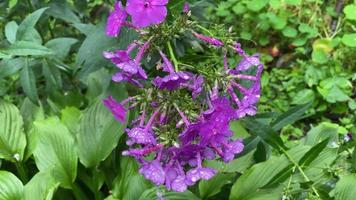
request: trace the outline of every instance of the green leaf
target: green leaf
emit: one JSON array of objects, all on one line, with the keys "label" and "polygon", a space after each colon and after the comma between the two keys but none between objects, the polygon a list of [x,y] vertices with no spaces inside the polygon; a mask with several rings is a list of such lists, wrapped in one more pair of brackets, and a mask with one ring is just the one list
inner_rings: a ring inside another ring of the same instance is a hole
[{"label": "green leaf", "polygon": [[37,135],[37,142],[34,154],[35,161],[37,166],[40,171],[46,171],[50,170],[54,177],[56,181],[60,182],[62,187],[67,188],[71,188],[74,181],[76,177],[77,171],[77,157],[74,139],[70,133],[66,126],[61,123],[58,118],[50,118],[45,120],[35,122],[35,132],[33,133]]},{"label": "green leaf", "polygon": [[313,162],[326,147],[329,141],[329,139],[325,139],[325,140],[316,145],[309,150],[299,161],[299,165],[303,167],[308,166],[309,166],[311,162]]},{"label": "green leaf", "polygon": [[313,50],[312,55],[312,59],[315,63],[322,64],[326,63],[327,62],[329,58],[328,59],[328,54],[323,51],[324,50],[316,49],[318,50]]},{"label": "green leaf", "polygon": [[305,104],[299,105],[292,108],[286,112],[281,115],[271,123],[272,128],[277,131],[286,126],[295,122],[300,119],[300,118],[305,112],[307,110],[311,107],[312,104],[311,103],[307,103]]},{"label": "green leaf", "polygon": [[135,200],[139,199],[142,193],[147,189],[148,189],[148,183],[146,179],[140,174],[138,172],[138,163],[132,158],[124,157],[120,157],[120,170],[118,175],[115,179],[113,185],[113,189],[112,191],[113,197],[124,200]]},{"label": "green leaf", "polygon": [[23,68],[22,68],[20,76],[20,81],[24,92],[30,100],[36,104],[37,104],[39,99],[37,91],[36,83],[36,79],[33,71],[31,67],[28,66],[28,64],[27,62]]},{"label": "green leaf", "polygon": [[35,26],[37,22],[46,9],[48,9],[48,7],[46,7],[37,10],[26,17],[19,26],[17,33],[17,37],[16,35],[17,40],[22,40],[26,37],[25,35],[34,29]]},{"label": "green leaf", "polygon": [[234,177],[234,174],[225,174],[219,173],[211,179],[206,181],[207,180],[203,180],[199,182],[199,187],[200,197],[203,199],[213,196],[219,193],[220,192],[222,187],[227,184],[231,182]]},{"label": "green leaf", "polygon": [[23,131],[23,120],[21,116],[19,111],[15,105],[8,103],[4,101],[0,100],[0,157],[7,160],[17,162],[22,160],[23,158],[26,145],[26,137]]},{"label": "green leaf", "polygon": [[152,188],[147,190],[140,196],[139,200],[157,200],[157,193],[161,195],[164,198],[168,200],[201,200],[196,196],[192,193],[192,192],[188,190],[184,192],[164,192],[164,190],[160,188],[154,187]]},{"label": "green leaf", "polygon": [[302,0],[285,0],[286,5],[287,4],[296,6],[301,4]]},{"label": "green leaf", "polygon": [[248,9],[255,12],[259,11],[267,5],[269,1],[267,0],[250,0],[248,1],[247,1],[246,5]]},{"label": "green leaf", "polygon": [[272,188],[277,186],[282,183],[290,177],[294,172],[295,168],[294,169],[294,164],[291,164],[287,166],[272,178],[267,184],[262,187],[265,188]]},{"label": "green leaf", "polygon": [[229,200],[245,200],[250,199],[249,196],[251,196],[261,187],[267,184],[272,178],[289,165],[289,163],[287,159],[283,157],[271,157],[268,161],[254,165],[241,176],[237,180],[232,187]]},{"label": "green leaf", "polygon": [[315,95],[313,90],[309,89],[304,89],[300,90],[296,95],[295,94],[292,101],[291,104],[296,104],[300,105],[301,104],[305,104],[309,102],[313,102],[315,98]]},{"label": "green leaf", "polygon": [[79,18],[72,10],[66,0],[52,0],[50,4],[49,3],[50,7],[46,13],[56,18],[58,18],[70,23],[80,23],[80,19]]},{"label": "green leaf", "polygon": [[305,138],[304,139],[304,143],[307,145],[313,146],[326,139],[330,138],[335,140],[337,137],[337,135],[339,127],[337,124],[327,123],[329,122],[324,122],[319,125],[315,127],[314,127],[307,133]]},{"label": "green leaf", "polygon": [[78,108],[74,107],[67,107],[61,111],[61,122],[67,126],[67,127],[73,135],[74,135],[78,134],[79,130],[79,126],[80,118],[82,113],[81,112]]},{"label": "green leaf", "polygon": [[282,30],[282,34],[287,37],[292,38],[296,37],[298,33],[296,29],[292,27],[288,27],[290,26],[286,27]]},{"label": "green leaf", "polygon": [[0,199],[3,200],[22,200],[23,198],[23,185],[22,183],[16,176],[9,172],[5,171],[0,171]]},{"label": "green leaf", "polygon": [[64,59],[68,54],[70,50],[72,45],[78,42],[78,40],[73,38],[56,38],[49,41],[45,44],[45,46],[53,51],[56,57],[57,57],[60,59]]},{"label": "green leaf", "polygon": [[356,4],[352,4],[345,6],[345,7],[343,11],[345,14],[346,19],[352,20],[356,20]]},{"label": "green leaf", "polygon": [[5,27],[5,34],[6,38],[11,44],[15,42],[16,40],[16,36],[18,28],[18,26],[16,22],[15,21],[11,21],[7,23]]},{"label": "green leaf", "polygon": [[78,153],[80,160],[82,164],[89,168],[98,166],[100,162],[104,160],[111,152],[117,145],[118,141],[123,133],[123,127],[120,122],[116,121],[112,115],[104,105],[101,101],[97,101],[86,110],[82,116],[80,124],[80,132],[76,135],[78,143]]},{"label": "green leaf", "polygon": [[2,79],[6,77],[10,76],[18,72],[25,64],[25,59],[23,58],[15,58],[13,59],[3,59],[0,63],[0,79]]},{"label": "green leaf", "polygon": [[54,54],[52,53],[54,52],[50,49],[48,49],[48,48],[36,43],[27,41],[16,41],[16,42],[6,49],[3,50],[3,53],[7,54],[11,56],[46,56]]},{"label": "green leaf", "polygon": [[356,33],[351,33],[353,34],[345,34],[342,38],[342,42],[347,46],[352,47],[356,47]]},{"label": "green leaf", "polygon": [[245,126],[251,133],[260,137],[266,142],[270,145],[277,150],[286,149],[287,149],[284,144],[282,140],[276,132],[276,131],[269,126],[258,121],[254,119],[246,119],[242,122],[244,122]]},{"label": "green leaf", "polygon": [[334,190],[335,196],[335,200],[354,200],[356,195],[355,184],[356,186],[356,178],[355,174],[351,174],[341,177],[341,179],[336,183],[335,192]]},{"label": "green leaf", "polygon": [[39,172],[25,185],[24,192],[24,200],[51,200],[55,191],[59,185],[59,182],[56,181],[49,172]]}]

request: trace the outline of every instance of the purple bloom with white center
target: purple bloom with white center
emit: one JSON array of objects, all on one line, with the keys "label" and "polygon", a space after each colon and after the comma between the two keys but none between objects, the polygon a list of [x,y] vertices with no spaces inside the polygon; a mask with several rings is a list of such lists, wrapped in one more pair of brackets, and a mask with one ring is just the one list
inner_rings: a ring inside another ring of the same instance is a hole
[{"label": "purple bloom with white center", "polygon": [[157,185],[160,185],[164,184],[165,180],[165,173],[163,168],[161,164],[158,160],[154,160],[149,163],[145,163],[139,170],[140,173],[143,174],[146,179],[150,180]]},{"label": "purple bloom with white center", "polygon": [[193,32],[193,35],[197,38],[204,42],[211,44],[211,45],[219,47],[224,46],[224,43],[221,41],[215,38],[210,37],[200,34],[199,34],[195,32]]},{"label": "purple bloom with white center", "polygon": [[157,77],[152,81],[153,85],[154,85],[160,89],[166,89],[170,91],[172,91],[182,86],[182,85],[190,80],[190,77],[188,73],[184,72],[176,72],[174,69],[172,64],[168,59],[164,53],[160,51],[161,56],[164,62],[163,67],[163,71],[170,73],[162,78],[161,77]]},{"label": "purple bloom with white center", "polygon": [[121,28],[124,24],[126,20],[127,16],[127,14],[125,10],[122,5],[121,1],[119,1],[115,3],[115,9],[110,13],[108,18],[107,21],[106,29],[106,33],[108,36],[115,37],[119,35],[120,33]]},{"label": "purple bloom with white center", "polygon": [[158,24],[162,23],[165,19],[167,15],[167,10],[166,6],[168,2],[168,0],[129,0],[127,1],[126,10],[131,16],[133,25],[137,27],[142,28],[147,27],[154,24]]},{"label": "purple bloom with white center", "polygon": [[120,121],[122,124],[126,123],[126,117],[127,111],[125,107],[121,104],[116,101],[112,96],[107,97],[109,98],[103,100],[103,104],[111,111],[114,116],[116,120]]}]

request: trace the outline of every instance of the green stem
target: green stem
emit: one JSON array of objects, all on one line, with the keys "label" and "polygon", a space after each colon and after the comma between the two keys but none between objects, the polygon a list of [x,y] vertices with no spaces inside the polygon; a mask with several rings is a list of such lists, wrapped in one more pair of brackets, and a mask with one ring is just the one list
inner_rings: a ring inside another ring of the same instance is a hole
[{"label": "green stem", "polygon": [[[307,176],[302,168],[288,153],[285,149],[281,148],[283,153],[284,153],[287,158],[292,162],[301,174],[306,181],[309,182],[311,181],[308,176]],[[318,192],[315,188],[316,187],[312,186],[311,187],[313,191],[317,197],[321,197],[320,196]]]},{"label": "green stem", "polygon": [[15,164],[16,168],[21,180],[25,185],[28,181],[29,180],[26,172],[22,162],[15,162]]},{"label": "green stem", "polygon": [[174,54],[173,49],[170,42],[168,40],[167,45],[169,50],[170,56],[173,62],[175,69],[176,73],[179,69],[178,68],[178,62]]},{"label": "green stem", "polygon": [[85,194],[77,183],[72,183],[72,186],[71,187],[75,197],[78,200],[86,200],[88,199]]},{"label": "green stem", "polygon": [[196,26],[206,32],[211,36],[214,36],[208,29],[198,24],[196,24]]},{"label": "green stem", "polygon": [[99,179],[100,175],[95,167],[92,171],[93,178],[92,176],[93,184],[92,182],[93,187],[92,189],[95,196],[95,200],[102,200],[102,196],[100,192],[99,185],[100,187],[99,183],[100,185],[99,181],[100,181]]}]

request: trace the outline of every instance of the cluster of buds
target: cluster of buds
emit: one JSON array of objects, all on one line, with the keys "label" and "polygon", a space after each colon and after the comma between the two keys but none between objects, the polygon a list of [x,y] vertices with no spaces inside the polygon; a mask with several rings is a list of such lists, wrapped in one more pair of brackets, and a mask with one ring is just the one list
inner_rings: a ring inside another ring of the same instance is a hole
[{"label": "cluster of buds", "polygon": [[[125,82],[137,87],[137,94],[119,102],[110,97],[103,101],[105,105],[121,123],[127,123],[126,115],[129,110],[138,110],[140,115],[134,120],[129,122],[128,127],[125,131],[128,137],[127,143],[128,149],[121,154],[134,157],[140,165],[139,171],[147,179],[158,185],[165,185],[167,189],[182,192],[202,179],[207,180],[213,177],[217,173],[215,169],[203,166],[203,161],[219,159],[229,162],[244,149],[244,145],[241,139],[232,140],[233,133],[230,128],[230,121],[238,120],[247,115],[254,115],[257,109],[256,104],[260,97],[260,83],[263,66],[260,61],[258,55],[249,55],[244,52],[240,44],[236,42],[228,43],[215,38],[206,36],[190,30],[192,36],[221,53],[221,65],[201,68],[180,64],[174,56],[172,48],[168,44],[169,57],[165,54],[163,48],[156,47],[152,49],[150,45],[155,38],[150,37],[147,41],[136,40],[124,50],[117,50],[113,52],[104,52],[104,56],[108,59],[118,68],[118,72],[112,76],[112,80],[120,83]],[[143,27],[135,21],[135,15],[144,17],[148,13],[154,10],[161,13],[144,19],[149,21],[140,24],[158,24],[163,21],[158,17],[166,16],[167,12],[165,6],[168,1],[160,0],[129,0],[125,9],[119,1],[114,11],[110,14],[107,27],[108,35],[113,35],[125,22],[129,6],[143,7],[128,14],[133,14],[131,26],[138,30]],[[162,70],[154,70],[147,74],[141,60],[147,56],[148,48],[150,54],[158,54],[161,58],[157,68]],[[236,66],[230,66],[228,60],[228,54],[242,58]],[[185,4],[182,15],[189,15],[189,5]],[[134,49],[138,49],[136,56],[131,56]]]}]

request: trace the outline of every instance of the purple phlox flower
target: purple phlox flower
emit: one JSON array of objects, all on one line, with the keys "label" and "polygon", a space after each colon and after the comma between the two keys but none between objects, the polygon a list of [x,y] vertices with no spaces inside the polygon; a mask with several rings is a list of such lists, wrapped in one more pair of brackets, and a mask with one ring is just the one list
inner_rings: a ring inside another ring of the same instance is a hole
[{"label": "purple phlox flower", "polygon": [[214,176],[217,172],[215,169],[210,168],[206,168],[202,167],[202,163],[200,153],[198,153],[197,156],[197,162],[198,166],[195,168],[188,171],[186,177],[186,181],[187,185],[193,185],[198,181],[201,179],[208,180]]},{"label": "purple phlox flower", "polygon": [[166,6],[168,2],[168,0],[129,0],[127,1],[126,10],[131,16],[133,25],[137,27],[142,28],[147,27],[154,24],[158,24],[162,23],[165,19],[167,15],[167,10]]},{"label": "purple phlox flower", "polygon": [[126,156],[130,155],[136,157],[140,157],[148,155],[152,153],[152,152],[156,152],[160,150],[162,150],[163,146],[162,144],[156,144],[158,145],[151,146],[147,146],[143,148],[137,149],[130,149],[122,152],[122,155]]},{"label": "purple phlox flower", "polygon": [[126,123],[126,117],[127,111],[125,107],[121,104],[116,101],[112,96],[107,97],[109,98],[103,100],[103,104],[111,111],[114,116],[116,120],[120,121],[122,124]]},{"label": "purple phlox flower", "polygon": [[219,46],[224,46],[224,43],[218,39],[211,37],[206,36],[201,34],[199,34],[195,32],[193,32],[193,35],[197,38],[204,42],[208,43],[214,46],[221,47]]},{"label": "purple phlox flower", "polygon": [[126,20],[127,16],[127,14],[125,10],[122,5],[121,1],[119,1],[115,3],[115,8],[112,12],[111,11],[107,20],[106,30],[106,34],[109,36],[114,37],[118,36],[120,33],[121,28],[124,24]]},{"label": "purple phlox flower", "polygon": [[202,75],[198,75],[200,76],[196,76],[192,78],[192,83],[188,85],[189,89],[192,91],[192,95],[193,99],[196,99],[203,90],[204,78]]},{"label": "purple phlox flower", "polygon": [[[127,133],[130,138],[127,142],[128,145],[138,144],[142,144],[146,145],[149,144],[156,145],[156,140],[154,134],[154,133],[152,130],[152,126],[156,117],[159,113],[159,109],[156,109],[145,126],[144,127],[142,123],[143,121],[142,119],[139,127],[134,127],[134,128],[130,130],[127,130]],[[144,118],[145,114],[143,114],[142,117],[143,120]]]},{"label": "purple phlox flower", "polygon": [[188,2],[185,2],[184,5],[183,9],[183,13],[188,13],[190,10],[190,6]]},{"label": "purple phlox flower", "polygon": [[187,187],[186,180],[186,176],[182,175],[178,175],[173,181],[171,185],[172,185],[172,189],[177,192],[182,192],[186,191],[188,186]]},{"label": "purple phlox flower", "polygon": [[235,155],[240,153],[242,152],[244,148],[244,144],[243,144],[241,139],[237,139],[237,140],[227,143],[223,143],[223,158],[224,162],[228,163],[229,162],[234,159]]},{"label": "purple phlox flower", "polygon": [[160,162],[157,159],[150,162],[143,164],[143,165],[139,170],[140,173],[143,174],[146,179],[150,180],[157,185],[161,185],[164,184],[165,180],[165,172]]},{"label": "purple phlox flower", "polygon": [[[169,190],[173,189],[171,190],[178,192],[183,192],[188,189],[186,188],[188,187],[185,182],[185,175],[183,169],[176,160],[172,159],[171,162],[172,163],[169,163],[165,170],[166,174],[166,179],[165,184],[167,189]],[[173,167],[172,164],[170,164],[175,162],[176,163]]]},{"label": "purple phlox flower", "polygon": [[197,122],[199,123],[195,123],[191,124],[185,128],[183,132],[179,135],[179,140],[180,140],[182,144],[186,144],[190,143],[198,138],[200,130],[201,124],[201,123]]},{"label": "purple phlox flower", "polygon": [[168,59],[164,53],[160,51],[160,53],[164,63],[162,66],[163,67],[163,71],[170,73],[162,78],[161,77],[157,77],[152,81],[153,85],[154,85],[160,89],[166,89],[170,91],[174,90],[180,87],[189,81],[190,79],[189,73],[183,72],[176,72],[174,69],[172,64]]},{"label": "purple phlox flower", "polygon": [[128,49],[126,50],[119,50],[115,52],[117,53],[104,52],[104,56],[112,61],[121,71],[116,73],[112,78],[113,81],[118,82],[126,81],[130,83],[139,87],[143,87],[139,80],[143,80],[147,79],[147,75],[143,68],[140,65],[141,60],[145,51],[148,47],[149,45],[149,41],[148,41],[142,46],[141,46],[135,58],[135,59],[130,58],[129,53],[137,46],[134,44],[129,45]]}]

